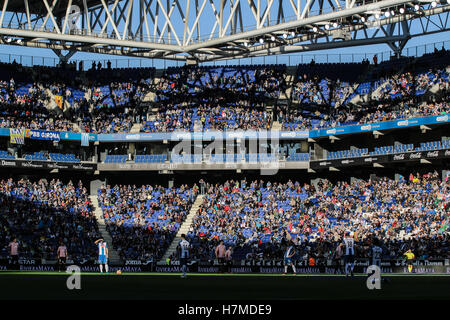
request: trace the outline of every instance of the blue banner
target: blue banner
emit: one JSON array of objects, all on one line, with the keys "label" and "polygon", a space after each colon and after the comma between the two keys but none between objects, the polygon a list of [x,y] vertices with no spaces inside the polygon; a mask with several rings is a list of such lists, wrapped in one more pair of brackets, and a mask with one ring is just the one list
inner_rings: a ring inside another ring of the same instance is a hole
[{"label": "blue banner", "polygon": [[449,114],[425,117],[406,119],[396,120],[374,123],[358,125],[354,125],[341,127],[313,130],[309,131],[309,137],[311,138],[329,136],[333,135],[348,134],[370,132],[377,130],[381,130],[396,129],[415,126],[436,124],[449,122],[450,118]]},{"label": "blue banner", "polygon": [[[392,129],[396,129],[424,125],[429,125],[446,123],[450,122],[450,114],[444,114],[442,115],[405,119],[394,120],[382,122],[358,125],[352,125],[340,127],[313,130],[295,131],[226,131],[187,132],[143,133],[89,134],[69,132],[43,131],[39,130],[30,130],[30,136],[25,136],[34,139],[59,141],[64,140],[82,141],[83,145],[87,145],[88,141],[91,142],[97,141],[101,142],[154,141],[171,141],[192,140],[213,141],[219,139],[269,139],[277,137],[281,140],[295,140],[311,138],[324,137],[335,135],[362,133]],[[10,132],[9,128],[0,128],[0,136],[10,136]]]},{"label": "blue banner", "polygon": [[60,132],[54,131],[46,131],[34,130],[30,130],[30,134],[29,138],[34,139],[43,140],[60,141]]},{"label": "blue banner", "polygon": [[[63,140],[72,140],[81,141],[82,137],[82,133],[83,134],[85,133],[66,132],[60,132],[60,139]],[[93,134],[89,133],[88,136],[90,142],[98,141],[97,140],[97,134]]]}]

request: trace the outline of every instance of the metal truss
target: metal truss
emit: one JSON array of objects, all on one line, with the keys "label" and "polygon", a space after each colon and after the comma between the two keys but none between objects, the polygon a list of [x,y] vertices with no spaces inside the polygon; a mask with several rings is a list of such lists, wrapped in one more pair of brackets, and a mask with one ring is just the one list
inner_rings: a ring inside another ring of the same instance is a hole
[{"label": "metal truss", "polygon": [[[400,54],[409,38],[449,30],[450,0],[415,0],[221,0],[3,0],[0,17],[0,43],[33,47],[53,49],[61,59],[67,59],[78,51],[139,57],[181,60],[193,63],[228,59],[252,57],[383,43],[387,43],[396,54]],[[61,54],[61,50],[68,50],[69,54],[65,56]]]}]

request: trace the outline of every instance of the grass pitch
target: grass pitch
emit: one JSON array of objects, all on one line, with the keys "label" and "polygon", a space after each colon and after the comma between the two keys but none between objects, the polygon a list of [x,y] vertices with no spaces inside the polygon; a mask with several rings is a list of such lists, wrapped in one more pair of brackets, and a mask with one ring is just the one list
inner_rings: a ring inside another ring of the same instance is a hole
[{"label": "grass pitch", "polygon": [[353,278],[340,275],[328,275],[324,274],[288,276],[267,274],[190,274],[185,278],[180,278],[180,274],[154,273],[123,273],[119,275],[115,274],[81,273],[81,290],[68,290],[66,284],[69,274],[54,272],[0,272],[0,300],[17,299],[140,299],[163,300],[252,300],[337,299],[450,299],[450,274],[397,274],[383,275],[389,282],[383,282],[381,290],[368,290],[366,284],[367,275],[357,274]]}]

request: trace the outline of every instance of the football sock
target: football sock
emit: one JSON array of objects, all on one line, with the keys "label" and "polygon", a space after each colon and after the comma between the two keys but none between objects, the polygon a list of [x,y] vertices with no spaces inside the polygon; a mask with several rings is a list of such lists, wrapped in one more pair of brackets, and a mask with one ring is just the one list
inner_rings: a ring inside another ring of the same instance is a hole
[{"label": "football sock", "polygon": [[103,266],[104,265],[100,264],[100,271],[102,274],[103,270]]},{"label": "football sock", "polygon": [[108,264],[105,264],[105,270],[108,274]]}]

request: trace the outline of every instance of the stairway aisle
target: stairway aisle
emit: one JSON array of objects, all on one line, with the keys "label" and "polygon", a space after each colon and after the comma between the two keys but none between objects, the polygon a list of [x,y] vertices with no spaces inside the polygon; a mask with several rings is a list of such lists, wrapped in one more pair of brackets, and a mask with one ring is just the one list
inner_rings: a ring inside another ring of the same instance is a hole
[{"label": "stairway aisle", "polygon": [[165,264],[166,259],[176,251],[178,244],[181,240],[181,235],[183,234],[187,234],[195,216],[199,208],[203,201],[204,195],[198,195],[191,208],[185,220],[181,225],[174,239],[169,247],[160,261],[160,264]]},{"label": "stairway aisle", "polygon": [[109,233],[106,228],[106,224],[104,219],[102,210],[99,205],[97,195],[90,195],[90,199],[93,206],[95,215],[101,235],[108,245],[109,255],[109,263],[114,264],[121,264],[122,262],[118,253],[112,246],[112,239]]}]

